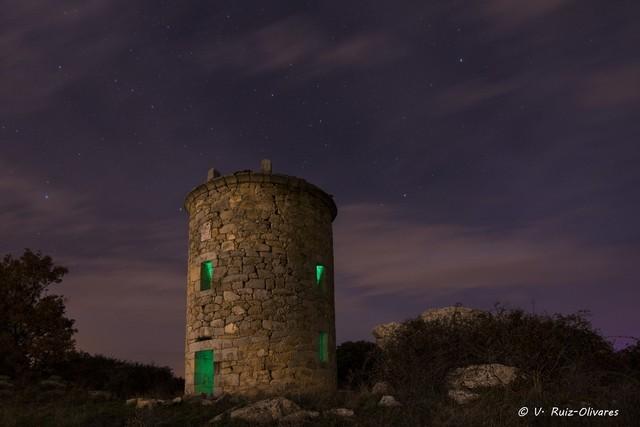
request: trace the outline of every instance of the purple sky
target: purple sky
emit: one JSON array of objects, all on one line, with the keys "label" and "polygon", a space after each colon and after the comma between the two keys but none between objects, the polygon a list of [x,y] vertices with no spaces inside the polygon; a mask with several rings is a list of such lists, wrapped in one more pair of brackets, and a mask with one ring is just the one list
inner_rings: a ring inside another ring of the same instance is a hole
[{"label": "purple sky", "polygon": [[130,1],[0,1],[0,253],[18,254],[26,247],[41,250],[71,270],[64,282],[51,290],[66,295],[69,315],[77,321],[79,348],[116,357],[171,366],[181,376],[184,332],[186,256],[186,216],[181,203],[189,190],[204,180],[209,167],[226,172],[258,168],[260,158],[272,158],[275,172],[301,176],[334,195],[339,211],[334,225],[338,340],[371,339],[370,330],[377,323],[414,317],[427,308],[456,304],[488,309],[496,302],[539,312],[591,311],[593,324],[608,336],[640,335],[640,251],[640,5],[637,1],[543,0],[532,1],[344,2]]}]

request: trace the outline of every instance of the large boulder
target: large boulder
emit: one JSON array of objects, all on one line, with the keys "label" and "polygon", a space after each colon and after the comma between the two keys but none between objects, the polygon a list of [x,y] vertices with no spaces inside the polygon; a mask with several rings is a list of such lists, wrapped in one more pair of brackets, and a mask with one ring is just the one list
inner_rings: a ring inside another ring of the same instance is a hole
[{"label": "large boulder", "polygon": [[[459,306],[451,306],[441,308],[429,309],[423,312],[419,317],[426,322],[439,321],[447,323],[455,322],[464,322],[471,321],[486,313],[485,311]],[[375,327],[372,332],[378,346],[383,347],[402,325],[398,322],[391,322],[389,323],[381,324]]]},{"label": "large boulder", "polygon": [[54,375],[45,380],[40,381],[39,385],[41,389],[46,390],[62,390],[66,388],[66,384],[64,382],[61,377]]},{"label": "large boulder", "polygon": [[327,416],[346,417],[350,417],[354,416],[354,412],[352,409],[344,408],[335,408],[324,411],[324,415]]},{"label": "large boulder", "polygon": [[383,347],[391,336],[393,336],[398,329],[402,325],[397,322],[389,322],[391,323],[382,324],[375,327],[372,332],[378,346]]},{"label": "large boulder", "polygon": [[449,397],[458,403],[466,403],[479,397],[479,393],[475,392],[479,388],[505,386],[510,384],[518,378],[519,372],[517,368],[496,363],[490,364],[473,365],[453,370],[447,377],[447,385],[449,389],[448,393]]},{"label": "large boulder", "polygon": [[458,321],[470,321],[475,319],[481,315],[486,313],[485,311],[459,306],[450,306],[441,308],[429,309],[423,312],[420,317],[426,322],[437,321],[449,322]]},{"label": "large boulder", "polygon": [[[265,399],[243,407],[232,410],[228,412],[229,417],[233,419],[237,419],[256,424],[265,424],[280,420],[294,413],[301,411],[301,408],[295,403],[283,397],[278,397],[270,399]],[[222,420],[227,414],[227,412],[219,415],[212,420],[214,422]]]},{"label": "large boulder", "polygon": [[157,406],[160,402],[158,399],[154,399],[138,398],[136,401],[136,408],[139,409],[152,409]]},{"label": "large boulder", "polygon": [[402,406],[402,404],[396,400],[394,396],[390,395],[383,395],[378,403],[379,406],[388,407],[395,407]]},{"label": "large boulder", "polygon": [[373,386],[371,390],[372,393],[375,394],[382,395],[386,395],[390,393],[391,389],[388,383],[386,382],[376,382]]}]

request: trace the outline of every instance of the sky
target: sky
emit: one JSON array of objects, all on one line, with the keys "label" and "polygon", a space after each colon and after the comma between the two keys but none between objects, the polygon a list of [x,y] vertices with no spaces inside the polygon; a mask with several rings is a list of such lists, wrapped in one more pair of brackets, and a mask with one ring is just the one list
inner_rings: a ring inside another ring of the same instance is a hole
[{"label": "sky", "polygon": [[260,158],[272,159],[274,172],[302,177],[333,195],[338,207],[334,233],[337,340],[372,340],[371,329],[380,323],[411,318],[430,308],[459,304],[489,310],[497,303],[538,313],[572,313],[586,308],[595,327],[619,346],[629,336],[640,336],[640,190],[640,30],[640,5],[637,1],[525,0],[366,2],[304,1],[70,1],[0,0],[0,254],[20,255],[25,247],[40,250],[71,271],[51,292],[65,295],[68,315],[76,320],[78,348],[123,359],[169,366],[182,376],[186,296],[187,217],[182,205],[187,192],[204,181],[211,166],[225,174],[244,169],[259,170]]}]

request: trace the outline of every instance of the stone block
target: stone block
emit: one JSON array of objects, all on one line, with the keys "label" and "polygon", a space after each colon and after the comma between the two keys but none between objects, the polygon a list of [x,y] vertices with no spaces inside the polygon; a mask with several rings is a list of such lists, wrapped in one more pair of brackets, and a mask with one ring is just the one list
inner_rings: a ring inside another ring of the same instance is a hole
[{"label": "stone block", "polygon": [[233,334],[237,333],[238,329],[238,328],[235,323],[228,323],[224,328],[225,335],[226,334]]},{"label": "stone block", "polygon": [[236,301],[241,298],[235,293],[231,291],[224,291],[223,295],[224,297],[224,301],[227,302],[231,302]]},{"label": "stone block", "polygon": [[227,251],[231,251],[235,249],[235,243],[232,241],[226,241],[221,244],[221,250],[227,252]]},{"label": "stone block", "polygon": [[246,310],[241,306],[237,305],[232,308],[232,311],[234,314],[239,316],[245,314]]},{"label": "stone block", "polygon": [[256,289],[253,294],[254,298],[258,300],[267,300],[269,297],[270,292],[266,290],[262,289]]},{"label": "stone block", "polygon": [[230,268],[227,275],[225,275],[222,279],[222,283],[232,282],[237,281],[244,281],[248,278],[246,274],[240,273],[241,269],[239,268]]},{"label": "stone block", "polygon": [[255,289],[265,289],[265,280],[263,279],[250,279],[246,284],[247,287]]}]

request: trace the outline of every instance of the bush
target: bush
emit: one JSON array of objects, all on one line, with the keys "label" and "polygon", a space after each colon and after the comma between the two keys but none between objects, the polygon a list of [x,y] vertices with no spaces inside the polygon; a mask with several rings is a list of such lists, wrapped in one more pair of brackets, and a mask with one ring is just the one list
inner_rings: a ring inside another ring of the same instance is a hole
[{"label": "bush", "polygon": [[[638,398],[640,387],[637,380],[637,348],[630,349],[622,354],[616,353],[611,344],[592,328],[584,312],[568,315],[536,315],[517,310],[506,310],[500,307],[493,313],[486,313],[471,320],[457,319],[450,321],[423,322],[420,318],[403,323],[398,331],[385,345],[376,372],[379,377],[390,384],[399,400],[406,403],[407,425],[429,423],[436,425],[472,425],[471,420],[481,425],[483,421],[492,420],[493,425],[520,425],[521,420],[514,416],[520,406],[564,407],[574,407],[587,403],[596,408],[616,408],[624,406],[628,422],[638,416]],[[446,377],[454,369],[471,364],[499,363],[519,368],[525,375],[508,388],[491,391],[474,403],[461,407],[447,399]],[[501,424],[498,419],[509,419]]]},{"label": "bush", "polygon": [[56,372],[66,380],[82,388],[109,391],[114,395],[123,398],[142,395],[160,397],[168,397],[183,393],[184,379],[176,378],[168,367],[160,367],[124,361],[99,355],[91,355],[87,353],[75,353],[71,358],[55,367]]},{"label": "bush", "polygon": [[379,349],[374,343],[365,341],[347,341],[338,346],[336,351],[337,363],[338,386],[342,388],[357,389],[361,387],[370,385],[372,378],[373,370],[376,360],[379,355]]}]

